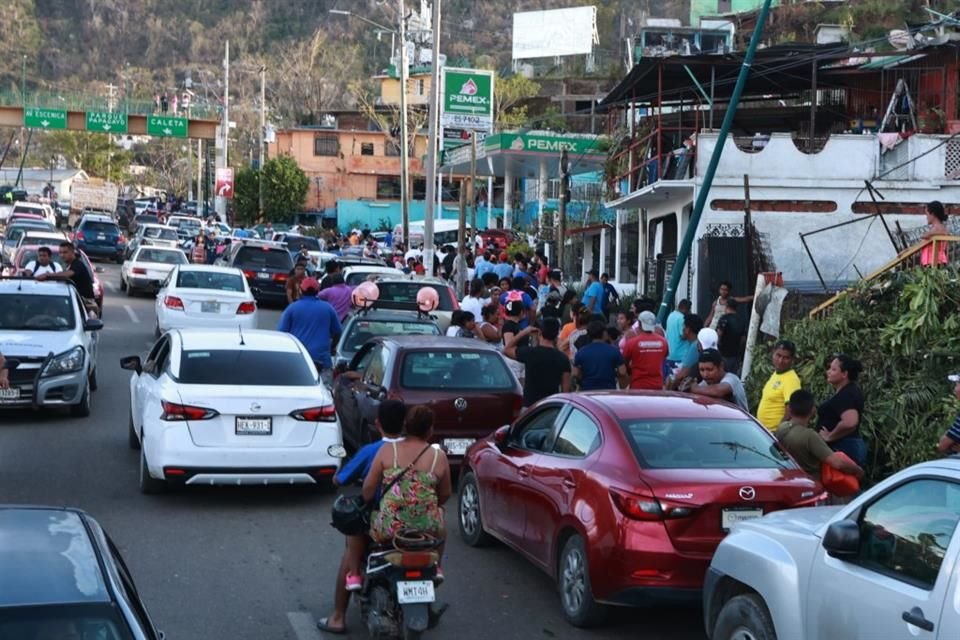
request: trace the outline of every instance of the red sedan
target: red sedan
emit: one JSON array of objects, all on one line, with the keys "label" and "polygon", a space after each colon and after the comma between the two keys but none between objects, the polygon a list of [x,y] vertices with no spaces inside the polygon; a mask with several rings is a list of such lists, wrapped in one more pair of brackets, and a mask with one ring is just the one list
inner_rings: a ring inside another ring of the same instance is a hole
[{"label": "red sedan", "polygon": [[777,510],[819,504],[825,497],[820,486],[805,474],[780,447],[768,431],[742,410],[726,403],[663,392],[594,392],[551,396],[534,406],[511,426],[505,426],[472,447],[465,458],[459,489],[459,525],[464,542],[477,547],[495,537],[520,553],[557,580],[565,616],[574,626],[591,626],[602,621],[605,605],[637,605],[659,600],[697,598],[713,552],[725,534],[735,523]]}]

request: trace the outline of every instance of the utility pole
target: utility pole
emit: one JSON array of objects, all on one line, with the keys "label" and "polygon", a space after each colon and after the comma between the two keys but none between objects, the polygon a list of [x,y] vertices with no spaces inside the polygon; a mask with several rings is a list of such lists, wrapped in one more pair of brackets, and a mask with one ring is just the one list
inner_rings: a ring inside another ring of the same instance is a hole
[{"label": "utility pole", "polygon": [[566,207],[571,198],[568,151],[564,148],[561,152],[560,164],[561,184],[556,227],[556,248],[556,265],[563,273],[564,267],[564,250],[566,226]]},{"label": "utility pole", "polygon": [[475,188],[477,173],[476,159],[477,153],[477,140],[475,131],[471,131],[471,149],[470,172],[470,180],[468,188],[468,200],[471,214],[470,219],[471,230],[474,235],[477,233],[476,206],[476,188]]},{"label": "utility pole", "polygon": [[25,53],[22,57],[21,89],[21,103],[22,107],[26,107],[26,91],[25,87],[26,81],[26,70],[27,56]]},{"label": "utility pole", "polygon": [[263,220],[264,210],[263,183],[264,152],[265,142],[265,74],[266,68],[263,64],[260,68],[260,120],[259,137],[258,160],[258,215],[259,219]]},{"label": "utility pole", "polygon": [[439,61],[441,6],[441,0],[433,0],[432,17],[432,62],[428,136],[428,148],[426,174],[426,185],[427,189],[425,207],[423,260],[426,267],[432,275],[435,248],[434,241],[434,201],[436,194],[436,181],[438,173],[438,145],[437,134],[439,121],[440,99],[440,76]]},{"label": "utility pole", "polygon": [[467,271],[467,264],[465,256],[466,238],[466,222],[467,192],[465,180],[461,179],[459,192],[460,194],[458,219],[459,229],[457,247],[457,254],[454,261],[455,278],[454,283],[458,298],[462,298],[465,294],[465,287]]},{"label": "utility pole", "polygon": [[197,208],[200,213],[201,217],[205,217],[206,212],[203,191],[204,160],[203,155],[203,139],[199,138],[197,141],[197,152],[198,156],[197,175]]},{"label": "utility pole", "polygon": [[400,142],[401,164],[400,170],[401,184],[401,219],[403,241],[409,251],[409,178],[408,171],[409,157],[408,114],[407,103],[408,65],[406,51],[406,12],[404,0],[399,0],[400,17],[399,32],[400,47],[398,59],[399,63],[400,95]]},{"label": "utility pole", "polygon": [[[230,67],[229,48],[229,40],[225,44],[225,54],[223,62],[224,80],[223,105],[221,125],[221,136],[218,142],[220,148],[216,158],[216,169],[229,167],[228,153],[229,133],[229,71]],[[223,220],[227,220],[227,202],[225,197],[213,192],[216,212]]]}]

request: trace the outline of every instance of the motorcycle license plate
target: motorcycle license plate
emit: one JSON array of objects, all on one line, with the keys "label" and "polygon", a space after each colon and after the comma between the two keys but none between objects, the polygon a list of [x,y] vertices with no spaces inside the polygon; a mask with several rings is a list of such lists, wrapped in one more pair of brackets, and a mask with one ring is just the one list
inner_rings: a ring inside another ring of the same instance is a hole
[{"label": "motorcycle license plate", "polygon": [[432,581],[427,580],[423,581],[406,581],[397,583],[397,596],[399,604],[426,603],[431,603],[435,601],[434,585]]}]

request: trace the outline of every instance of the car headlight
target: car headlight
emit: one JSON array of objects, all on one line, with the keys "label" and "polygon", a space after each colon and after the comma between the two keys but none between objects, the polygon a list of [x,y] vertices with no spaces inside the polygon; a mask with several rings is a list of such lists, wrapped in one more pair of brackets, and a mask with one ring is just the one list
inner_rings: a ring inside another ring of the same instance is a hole
[{"label": "car headlight", "polygon": [[50,376],[70,373],[81,370],[84,364],[84,351],[82,347],[78,346],[68,351],[56,356],[48,362],[43,371],[42,376]]}]

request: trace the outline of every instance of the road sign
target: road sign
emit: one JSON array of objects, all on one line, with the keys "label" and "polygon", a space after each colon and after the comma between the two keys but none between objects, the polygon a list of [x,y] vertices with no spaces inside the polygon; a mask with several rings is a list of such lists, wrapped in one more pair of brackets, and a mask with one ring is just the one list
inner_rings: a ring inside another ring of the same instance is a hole
[{"label": "road sign", "polygon": [[67,110],[26,107],[24,111],[24,127],[48,130],[65,130],[67,127]]},{"label": "road sign", "polygon": [[216,171],[216,187],[215,194],[217,197],[232,198],[233,196],[234,177],[232,168],[218,168]]},{"label": "road sign", "polygon": [[[443,149],[450,149],[465,144],[469,145],[471,131],[464,129],[457,129],[443,128]],[[483,142],[488,134],[486,131],[476,131],[472,133],[476,136],[478,144]]]},{"label": "road sign", "polygon": [[123,134],[128,132],[127,117],[126,113],[116,112],[110,112],[88,111],[86,114],[86,121],[85,128],[89,131],[102,132],[110,134]]},{"label": "road sign", "polygon": [[493,127],[493,113],[494,79],[492,71],[452,68],[443,68],[443,96],[441,114],[441,126],[452,128],[491,131]]},{"label": "road sign", "polygon": [[185,118],[152,115],[147,117],[147,134],[152,136],[165,137],[175,137],[186,138],[188,135],[188,120]]}]

